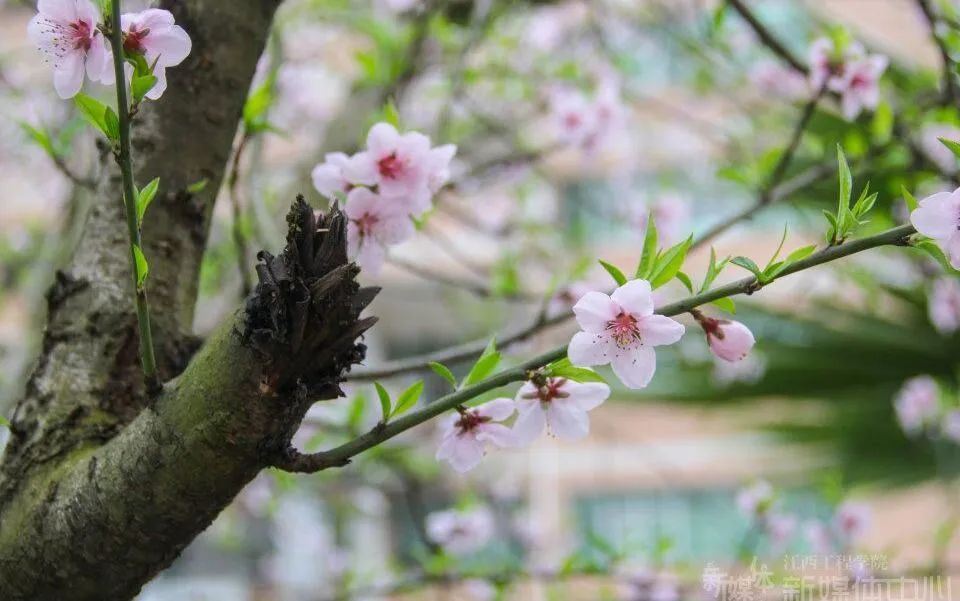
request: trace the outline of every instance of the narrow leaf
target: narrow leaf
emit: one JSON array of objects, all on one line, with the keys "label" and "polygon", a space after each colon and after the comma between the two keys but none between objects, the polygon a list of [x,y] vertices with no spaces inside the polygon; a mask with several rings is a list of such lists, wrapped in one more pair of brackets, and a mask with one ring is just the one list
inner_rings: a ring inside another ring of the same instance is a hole
[{"label": "narrow leaf", "polygon": [[388,422],[391,412],[391,399],[389,393],[379,382],[375,382],[374,385],[379,398],[384,423]]},{"label": "narrow leaf", "polygon": [[149,272],[149,266],[146,258],[141,248],[137,245],[133,245],[133,250],[135,259],[137,280],[137,287],[138,291],[143,289],[146,280]]},{"label": "narrow leaf", "polygon": [[113,141],[118,141],[120,137],[120,127],[118,115],[111,107],[107,106],[104,115],[104,122],[108,138]]},{"label": "narrow leaf", "polygon": [[641,258],[636,271],[635,277],[641,279],[648,279],[656,261],[657,251],[658,233],[653,213],[649,212],[647,219],[647,227],[645,235]]},{"label": "narrow leaf", "polygon": [[690,277],[685,273],[681,271],[677,272],[676,277],[686,288],[691,294],[694,294],[694,290],[692,281]]},{"label": "narrow leaf", "polygon": [[905,200],[908,209],[911,213],[918,208],[919,204],[918,200],[913,196],[911,192],[907,190],[905,186],[901,186],[901,191]]},{"label": "narrow leaf", "polygon": [[462,382],[462,386],[469,386],[483,379],[495,370],[501,359],[501,355],[496,349],[496,343],[494,338],[489,343],[481,356],[473,366],[468,374]]},{"label": "narrow leaf", "polygon": [[731,314],[736,314],[736,308],[735,303],[730,297],[723,297],[725,298],[717,299],[711,303],[716,306],[722,310]]},{"label": "narrow leaf", "polygon": [[693,241],[693,235],[667,250],[658,260],[653,273],[650,279],[652,289],[656,289],[668,283],[678,274],[684,263],[688,251]]},{"label": "narrow leaf", "polygon": [[737,256],[732,259],[731,262],[753,273],[757,278],[761,278],[762,272],[755,262],[748,258],[743,256]]},{"label": "narrow leaf", "polygon": [[815,251],[817,247],[816,245],[810,245],[798,249],[789,254],[784,263],[788,265],[798,261],[804,259]]},{"label": "narrow leaf", "polygon": [[837,148],[839,187],[838,215],[841,215],[844,209],[849,207],[852,193],[852,176],[846,159],[841,146],[838,143]]},{"label": "narrow leaf", "polygon": [[611,276],[616,282],[618,286],[624,285],[627,281],[627,279],[620,269],[613,265],[602,260],[598,261]]},{"label": "narrow leaf", "polygon": [[397,417],[408,411],[412,407],[414,406],[421,396],[424,386],[423,380],[416,382],[406,389],[398,398],[390,417]]},{"label": "narrow leaf", "polygon": [[955,156],[955,157],[960,158],[960,142],[954,141],[945,138],[939,137],[939,141],[951,151]]},{"label": "narrow leaf", "polygon": [[437,362],[430,362],[429,365],[433,371],[447,381],[455,388],[457,387],[457,382],[455,377],[451,370],[441,363]]},{"label": "narrow leaf", "polygon": [[155,178],[146,185],[143,189],[139,191],[136,203],[138,218],[138,223],[142,223],[145,214],[148,207],[153,200],[157,193],[160,181],[159,178]]},{"label": "narrow leaf", "polygon": [[109,138],[110,137],[106,123],[106,111],[107,107],[101,102],[85,94],[79,93],[74,98],[75,105],[82,116],[102,133]]}]

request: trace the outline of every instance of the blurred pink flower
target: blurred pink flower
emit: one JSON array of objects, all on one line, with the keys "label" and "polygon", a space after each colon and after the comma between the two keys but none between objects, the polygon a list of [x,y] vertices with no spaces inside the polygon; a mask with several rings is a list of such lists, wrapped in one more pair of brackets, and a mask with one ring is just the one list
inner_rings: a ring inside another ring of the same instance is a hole
[{"label": "blurred pink flower", "polygon": [[451,415],[441,424],[442,438],[435,457],[439,461],[447,461],[457,471],[463,473],[475,468],[482,459],[488,444],[498,447],[507,447],[515,445],[515,434],[505,425],[500,422],[509,418],[516,410],[514,400],[502,398],[493,400],[473,408],[462,409],[459,413]]},{"label": "blurred pink flower", "polygon": [[616,289],[610,296],[600,292],[592,291],[583,296],[573,308],[582,331],[575,334],[569,345],[568,356],[575,365],[588,366],[611,364],[615,374],[627,387],[636,389],[646,387],[654,375],[656,364],[655,346],[673,344],[681,338],[684,332],[684,326],[668,317],[654,314],[654,305],[650,283],[645,280],[633,280]]},{"label": "blurred pink flower", "polygon": [[[192,47],[191,39],[184,29],[175,24],[173,15],[168,10],[148,9],[138,13],[129,13],[121,15],[121,25],[124,32],[123,44],[125,53],[131,55],[143,55],[148,65],[154,66],[153,73],[157,78],[156,84],[146,93],[146,97],[153,100],[159,99],[167,87],[166,68],[178,65],[190,54]],[[125,67],[132,73],[132,66]],[[105,78],[105,83],[110,83],[109,78]]]},{"label": "blurred pink flower", "polygon": [[960,444],[960,409],[954,409],[945,413],[942,420],[942,425],[941,427],[943,435],[952,442]]},{"label": "blurred pink flower", "polygon": [[347,231],[348,255],[357,262],[361,269],[373,275],[379,273],[386,256],[386,246],[399,243],[413,236],[414,226],[409,216],[398,202],[364,188],[355,188],[349,192],[344,211],[349,221]]},{"label": "blurred pink flower", "polygon": [[784,549],[796,532],[798,521],[797,517],[791,514],[772,512],[764,519],[764,527],[766,532],[770,539],[771,544],[775,550],[780,550]]},{"label": "blurred pink flower", "polygon": [[755,339],[751,331],[741,322],[722,319],[710,318],[697,311],[694,315],[705,332],[710,350],[716,357],[729,362],[736,362],[744,359],[749,354],[755,343]]},{"label": "blurred pink flower", "polygon": [[569,312],[582,296],[598,287],[596,283],[583,280],[577,280],[561,286],[560,285],[551,297],[547,307],[547,314],[553,316],[560,315]]},{"label": "blurred pink flower", "polygon": [[955,268],[960,269],[960,187],[952,192],[940,192],[927,197],[920,201],[918,207],[910,214],[910,220],[918,232],[931,238],[938,244],[948,258],[951,265]]},{"label": "blurred pink flower", "polygon": [[475,578],[464,581],[463,586],[471,601],[493,601],[497,595],[497,588],[487,580]]},{"label": "blurred pink flower", "polygon": [[754,65],[750,70],[749,79],[761,94],[789,100],[796,100],[806,97],[809,93],[809,84],[803,76],[791,68],[787,67],[776,61],[770,60],[765,60]]},{"label": "blurred pink flower", "polygon": [[630,205],[627,211],[628,217],[640,235],[644,235],[647,225],[647,220],[651,214],[656,225],[659,239],[665,245],[672,245],[683,239],[690,234],[690,207],[688,202],[676,194],[668,193],[660,195],[653,203],[635,203]]},{"label": "blurred pink flower", "polygon": [[105,75],[112,77],[111,53],[107,42],[98,28],[101,17],[99,8],[89,0],[38,0],[38,13],[30,21],[27,29],[29,38],[45,56],[54,69],[54,86],[58,95],[64,99],[73,98],[82,88],[85,71],[91,81],[101,81]]},{"label": "blurred pink flower", "polygon": [[336,192],[348,193],[354,185],[344,176],[344,170],[350,159],[345,153],[339,152],[326,154],[324,163],[319,164],[312,170],[312,179],[314,186],[319,193],[329,199],[334,200]]},{"label": "blurred pink flower", "polygon": [[844,71],[842,97],[842,109],[844,117],[848,120],[853,120],[865,109],[873,110],[878,106],[880,97],[879,86],[879,80],[888,65],[887,57],[880,55],[871,55],[851,62]]},{"label": "blurred pink flower", "polygon": [[866,532],[870,526],[872,515],[871,509],[866,504],[850,501],[846,501],[837,508],[833,520],[833,527],[842,542],[847,546],[859,540]]},{"label": "blurred pink flower", "polygon": [[771,507],[775,498],[774,494],[774,490],[770,483],[765,480],[759,480],[739,491],[736,497],[736,505],[741,514],[752,520],[756,520],[763,516]]},{"label": "blurred pink flower", "polygon": [[754,384],[765,376],[767,361],[759,352],[751,352],[743,361],[729,362],[715,357],[712,379],[715,384],[722,387],[729,386],[735,383]]},{"label": "blurred pink flower", "polygon": [[453,509],[429,513],[426,518],[426,534],[431,541],[439,545],[449,552],[456,554],[464,554],[479,550],[487,544],[492,539],[495,529],[494,516],[488,508],[480,506],[461,510]]},{"label": "blurred pink flower", "polygon": [[939,138],[943,138],[955,141],[960,141],[960,128],[946,123],[932,123],[924,127],[921,133],[919,142],[922,150],[942,171],[949,174],[956,173],[958,168],[958,160],[951,150],[941,142]]},{"label": "blurred pink flower", "polygon": [[564,86],[555,87],[550,92],[548,99],[550,116],[557,139],[564,143],[579,146],[586,150],[596,150],[602,143],[607,134],[612,133],[622,119],[624,111],[618,82],[611,77],[604,77],[599,82],[593,96],[589,98],[579,90]]},{"label": "blurred pink flower", "polygon": [[904,432],[910,435],[916,435],[939,414],[939,388],[936,382],[931,376],[924,375],[914,377],[906,381],[894,399],[894,405],[898,420]]},{"label": "blurred pink flower", "polygon": [[945,276],[938,279],[934,282],[928,301],[928,311],[931,322],[940,334],[948,335],[957,331],[960,326],[960,280],[954,277]]},{"label": "blurred pink flower", "polygon": [[569,440],[580,439],[589,433],[589,421],[588,412],[602,404],[609,397],[610,389],[606,384],[594,382],[581,383],[563,378],[547,378],[543,386],[539,387],[530,381],[524,383],[518,391],[516,397],[518,416],[513,428],[518,444],[526,444],[531,442],[542,434],[545,429],[558,438]]},{"label": "blurred pink flower", "polygon": [[804,528],[806,537],[813,551],[818,554],[823,555],[832,553],[834,549],[834,544],[832,535],[829,527],[821,521],[811,520],[806,523]]}]

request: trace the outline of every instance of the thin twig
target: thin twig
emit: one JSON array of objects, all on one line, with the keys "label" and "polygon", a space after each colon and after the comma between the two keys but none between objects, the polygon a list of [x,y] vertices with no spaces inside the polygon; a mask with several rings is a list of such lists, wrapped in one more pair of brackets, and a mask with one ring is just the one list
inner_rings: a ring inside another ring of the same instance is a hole
[{"label": "thin twig", "polygon": [[237,266],[241,281],[241,296],[245,298],[252,291],[252,282],[248,267],[248,249],[246,237],[244,233],[242,220],[243,212],[239,196],[238,185],[242,155],[252,137],[245,128],[235,151],[231,165],[227,188],[232,210],[232,235],[237,256]]},{"label": "thin twig", "polygon": [[422,279],[460,290],[468,292],[480,298],[489,299],[499,299],[518,302],[534,302],[539,300],[539,296],[530,295],[524,292],[500,293],[483,284],[473,282],[445,275],[407,260],[395,257],[389,257],[387,262]]},{"label": "thin twig", "polygon": [[732,7],[750,27],[761,41],[767,47],[795,70],[804,75],[809,74],[809,68],[798,59],[794,55],[791,51],[786,48],[755,16],[749,8],[740,0],[727,0],[728,5]]},{"label": "thin twig", "polygon": [[[291,472],[311,473],[334,467],[348,465],[353,457],[431,419],[457,407],[487,392],[506,385],[528,379],[530,373],[566,356],[567,346],[563,345],[477,383],[444,396],[418,410],[389,423],[379,423],[373,429],[349,442],[327,451],[304,455],[290,448],[285,455],[277,460],[276,466]],[[662,315],[673,316],[689,312],[698,306],[731,296],[755,293],[765,286],[780,278],[867,250],[882,246],[907,244],[909,236],[916,232],[912,225],[903,225],[872,236],[825,248],[803,259],[789,265],[778,275],[768,281],[762,282],[751,276],[662,307],[656,312]],[[421,366],[411,366],[411,371],[416,371]]]},{"label": "thin twig", "polygon": [[942,63],[942,77],[944,88],[943,92],[944,96],[944,104],[953,106],[957,98],[957,89],[953,71],[954,62],[950,54],[949,48],[937,31],[937,27],[938,19],[933,8],[928,0],[914,0],[923,14],[929,26],[932,40],[933,40],[940,54]]}]

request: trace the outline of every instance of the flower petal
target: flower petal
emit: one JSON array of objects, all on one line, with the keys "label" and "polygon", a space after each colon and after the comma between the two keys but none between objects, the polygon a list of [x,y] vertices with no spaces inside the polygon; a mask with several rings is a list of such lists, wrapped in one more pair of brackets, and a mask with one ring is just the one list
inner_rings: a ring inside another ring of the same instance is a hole
[{"label": "flower petal", "polygon": [[619,308],[612,298],[605,294],[595,291],[590,291],[583,295],[576,303],[573,308],[577,321],[584,331],[597,333],[604,332],[609,321],[615,318],[619,312]]},{"label": "flower petal", "polygon": [[647,386],[655,373],[656,363],[655,351],[650,347],[642,346],[635,349],[615,355],[611,363],[614,372],[624,385],[632,389],[640,389]]},{"label": "flower petal", "polygon": [[326,163],[318,164],[313,170],[311,174],[313,183],[316,190],[322,195],[330,199],[335,198],[335,192],[343,192],[343,176],[341,168],[328,162]]},{"label": "flower petal", "polygon": [[380,122],[373,126],[369,132],[367,138],[367,149],[373,155],[374,163],[381,155],[390,154],[396,150],[400,136],[397,131],[391,124],[384,122]]},{"label": "flower petal", "polygon": [[568,357],[573,364],[579,366],[588,366],[603,365],[609,363],[611,359],[611,340],[607,335],[587,332],[578,332],[572,339],[568,348]]},{"label": "flower petal", "polygon": [[503,421],[510,417],[516,411],[515,400],[508,398],[497,398],[481,405],[475,408],[476,413],[483,417],[487,417],[495,421]]},{"label": "flower petal", "polygon": [[640,332],[641,339],[645,345],[654,346],[666,345],[676,343],[683,335],[685,331],[685,327],[680,323],[668,317],[660,315],[651,315],[640,320],[638,324]]},{"label": "flower petal", "polygon": [[529,444],[542,434],[546,426],[545,412],[541,407],[540,401],[527,401],[521,406],[519,415],[513,425],[514,440],[516,445],[524,445]]},{"label": "flower petal", "polygon": [[78,18],[77,4],[76,0],[39,0],[37,7],[39,14],[50,19],[64,23],[73,22]]},{"label": "flower petal", "polygon": [[517,446],[516,436],[513,430],[502,424],[496,423],[486,423],[477,427],[477,441],[488,442],[500,448],[507,448]]},{"label": "flower petal", "polygon": [[192,49],[191,39],[184,29],[175,25],[158,31],[152,31],[145,37],[143,44],[147,51],[147,58],[150,63],[157,59],[157,64],[169,67],[178,65],[189,55]]},{"label": "flower petal", "polygon": [[463,436],[455,435],[447,438],[441,443],[436,455],[437,460],[446,460],[457,472],[464,473],[476,467],[482,460],[484,449],[484,443],[471,436]]},{"label": "flower petal", "polygon": [[377,165],[373,155],[369,152],[360,152],[352,156],[349,163],[343,167],[344,174],[346,179],[353,184],[374,185],[377,183],[378,174]]},{"label": "flower petal", "polygon": [[565,402],[572,402],[583,411],[589,411],[597,407],[607,400],[610,394],[610,388],[605,383],[593,382],[582,383],[569,381],[564,388],[571,395]]},{"label": "flower petal", "polygon": [[566,440],[575,440],[585,437],[589,431],[589,419],[586,412],[580,409],[575,403],[551,402],[548,406],[546,414],[550,432],[558,438]]},{"label": "flower petal", "polygon": [[616,302],[623,310],[637,317],[643,317],[653,314],[654,305],[650,283],[646,280],[632,280],[615,290],[611,296],[612,300]]},{"label": "flower petal", "polygon": [[958,223],[957,204],[952,198],[957,193],[941,192],[932,195],[920,201],[918,208],[911,213],[910,220],[918,232],[935,239],[947,239],[956,231]]},{"label": "flower petal", "polygon": [[85,67],[83,56],[80,52],[72,51],[64,55],[54,72],[54,86],[58,95],[63,99],[73,98],[81,89],[83,84]]}]

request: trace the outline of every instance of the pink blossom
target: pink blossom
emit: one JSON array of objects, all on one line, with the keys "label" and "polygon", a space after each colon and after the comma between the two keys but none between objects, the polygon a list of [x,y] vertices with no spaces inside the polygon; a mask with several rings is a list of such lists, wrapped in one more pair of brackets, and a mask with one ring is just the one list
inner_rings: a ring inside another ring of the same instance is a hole
[{"label": "pink blossom", "polygon": [[361,269],[375,275],[379,272],[385,259],[387,246],[405,241],[414,235],[415,228],[408,215],[400,204],[391,199],[386,198],[365,188],[355,188],[349,192],[344,210],[348,219],[348,255],[357,262]]},{"label": "pink blossom", "polygon": [[495,528],[494,516],[488,508],[482,506],[461,510],[452,509],[430,513],[426,518],[426,534],[431,541],[441,546],[447,551],[456,554],[464,554],[479,550],[492,540]]},{"label": "pink blossom", "polygon": [[751,331],[742,322],[707,317],[695,310],[694,315],[705,332],[710,350],[716,357],[729,362],[734,362],[742,360],[749,354],[755,343],[755,339]]},{"label": "pink blossom", "polygon": [[928,311],[931,322],[940,334],[948,335],[957,331],[960,326],[960,281],[953,277],[942,277],[934,282],[928,301]]},{"label": "pink blossom", "polygon": [[757,519],[764,515],[774,502],[774,491],[770,483],[764,480],[759,480],[749,486],[742,489],[738,492],[736,499],[736,504],[741,514],[753,520]]},{"label": "pink blossom", "polygon": [[761,94],[791,100],[796,100],[807,96],[809,89],[808,84],[804,77],[792,69],[783,65],[779,61],[767,60],[756,64],[750,70],[749,79]]},{"label": "pink blossom", "polygon": [[842,541],[848,545],[855,542],[861,538],[869,528],[872,516],[872,511],[867,505],[851,501],[846,501],[839,506],[834,514],[833,523],[834,530]]},{"label": "pink blossom", "polygon": [[156,84],[146,93],[146,97],[153,100],[159,99],[167,87],[166,68],[179,65],[190,54],[192,47],[191,39],[184,29],[175,24],[173,15],[169,11],[160,9],[149,9],[136,13],[129,13],[121,15],[121,24],[124,35],[123,44],[125,53],[129,55],[143,55],[148,65],[155,65],[153,73],[157,78]]},{"label": "pink blossom", "polygon": [[945,413],[943,418],[941,427],[943,435],[952,442],[960,444],[960,409],[954,409]]},{"label": "pink blossom", "polygon": [[909,435],[916,435],[939,414],[939,388],[935,380],[927,375],[912,378],[906,381],[895,398],[894,405],[898,420],[903,430]]},{"label": "pink blossom", "polygon": [[655,372],[656,358],[654,347],[676,343],[684,334],[684,326],[668,317],[654,314],[654,304],[650,283],[645,280],[633,280],[616,289],[610,296],[600,292],[592,291],[584,295],[573,308],[582,331],[575,334],[569,345],[568,356],[575,365],[586,366],[602,365],[610,363],[615,374],[627,387],[637,389],[648,385]]},{"label": "pink blossom", "polygon": [[798,521],[796,516],[790,514],[780,513],[771,513],[764,519],[764,527],[767,534],[770,538],[772,546],[776,549],[783,549],[794,535],[796,531]]},{"label": "pink blossom", "polygon": [[344,169],[350,160],[346,154],[339,152],[326,154],[324,163],[319,164],[312,170],[312,178],[314,186],[319,193],[329,199],[334,200],[337,192],[346,194],[353,188],[353,184],[347,180],[344,174]]},{"label": "pink blossom", "polygon": [[482,459],[488,444],[498,447],[514,446],[516,439],[514,433],[505,425],[500,422],[509,418],[514,412],[516,408],[513,400],[502,398],[490,401],[474,408],[466,408],[448,417],[442,425],[443,435],[436,456],[437,460],[447,460],[456,471],[463,473],[476,467]]},{"label": "pink blossom", "polygon": [[58,95],[64,99],[73,98],[83,86],[84,71],[92,81],[99,81],[112,72],[111,54],[108,44],[98,27],[101,16],[98,7],[89,0],[38,0],[38,13],[28,23],[28,34],[30,39],[46,57],[54,69],[54,86]]},{"label": "pink blossom", "polygon": [[951,192],[940,192],[927,197],[920,201],[918,207],[910,214],[910,220],[918,232],[931,238],[935,241],[947,257],[954,268],[960,269],[960,188]]},{"label": "pink blossom", "polygon": [[344,173],[349,181],[370,186],[377,186],[380,193],[404,204],[409,213],[415,216],[421,214],[430,208],[431,193],[436,192],[449,176],[449,164],[456,150],[456,146],[448,145],[432,148],[428,137],[417,132],[399,133],[391,124],[381,122],[375,125],[368,134],[366,150],[353,156],[344,168]]},{"label": "pink blossom", "polygon": [[757,352],[751,352],[744,360],[737,362],[729,362],[715,357],[712,379],[715,384],[722,387],[728,387],[735,383],[753,384],[762,379],[766,372],[767,363],[765,358]]},{"label": "pink blossom", "polygon": [[846,67],[850,62],[862,58],[865,52],[862,46],[857,43],[850,44],[841,52],[835,46],[833,40],[826,38],[819,38],[812,43],[809,50],[810,78],[810,85],[814,90],[818,90],[825,86],[828,91],[843,93],[845,86],[844,78]]},{"label": "pink blossom", "polygon": [[881,55],[871,55],[852,62],[845,68],[842,85],[842,109],[844,117],[848,120],[853,120],[865,109],[873,110],[878,106],[880,97],[879,90],[879,80],[888,65],[888,59]]},{"label": "pink blossom", "polygon": [[518,442],[529,443],[542,434],[545,429],[558,438],[569,440],[581,439],[589,433],[589,418],[587,413],[600,405],[609,397],[610,389],[606,384],[594,382],[580,383],[563,378],[546,378],[541,387],[527,381],[519,390],[516,397],[518,416],[513,428]]},{"label": "pink blossom", "polygon": [[585,96],[579,91],[566,88],[560,88],[552,93],[549,100],[552,121],[559,138],[563,142],[576,145],[585,144],[593,135],[597,117]]},{"label": "pink blossom", "polygon": [[821,521],[812,520],[805,523],[805,535],[813,551],[818,554],[825,555],[833,552],[834,548],[833,536],[829,527]]}]

